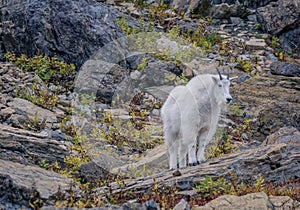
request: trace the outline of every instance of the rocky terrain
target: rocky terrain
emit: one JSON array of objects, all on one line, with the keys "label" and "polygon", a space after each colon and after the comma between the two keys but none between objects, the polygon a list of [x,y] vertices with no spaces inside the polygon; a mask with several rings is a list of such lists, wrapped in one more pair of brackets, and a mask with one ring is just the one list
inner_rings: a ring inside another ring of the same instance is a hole
[{"label": "rocky terrain", "polygon": [[[0,10],[0,203],[0,209],[64,209],[68,207],[92,209],[232,209],[287,209],[300,209],[300,39],[300,2],[296,0],[211,0],[138,1],[126,2],[111,0],[104,1],[84,0],[61,1],[39,0],[2,0]],[[207,152],[208,160],[204,163],[174,171],[168,171],[168,157],[163,141],[160,107],[174,86],[185,83],[196,74],[215,73],[218,66],[224,74],[228,73],[232,76],[231,93],[234,102],[224,109],[214,138]]]}]

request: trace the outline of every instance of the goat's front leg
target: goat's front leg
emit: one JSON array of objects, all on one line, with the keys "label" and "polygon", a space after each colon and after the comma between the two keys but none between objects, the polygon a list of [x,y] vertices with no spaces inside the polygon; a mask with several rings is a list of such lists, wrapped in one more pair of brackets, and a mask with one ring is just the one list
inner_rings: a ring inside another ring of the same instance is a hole
[{"label": "goat's front leg", "polygon": [[197,161],[199,163],[201,163],[205,162],[206,158],[205,160],[205,149],[208,136],[208,132],[206,129],[205,131],[199,132],[199,134],[197,138],[198,144]]},{"label": "goat's front leg", "polygon": [[196,153],[196,144],[194,143],[192,144],[190,144],[188,148],[188,161],[190,166],[195,166],[197,164]]}]

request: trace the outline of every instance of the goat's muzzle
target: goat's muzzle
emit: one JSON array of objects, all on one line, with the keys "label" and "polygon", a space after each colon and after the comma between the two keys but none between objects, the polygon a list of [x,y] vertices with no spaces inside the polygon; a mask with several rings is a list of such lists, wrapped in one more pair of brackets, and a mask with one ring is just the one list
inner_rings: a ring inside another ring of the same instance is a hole
[{"label": "goat's muzzle", "polygon": [[227,104],[231,103],[232,99],[233,98],[226,98],[226,102]]}]

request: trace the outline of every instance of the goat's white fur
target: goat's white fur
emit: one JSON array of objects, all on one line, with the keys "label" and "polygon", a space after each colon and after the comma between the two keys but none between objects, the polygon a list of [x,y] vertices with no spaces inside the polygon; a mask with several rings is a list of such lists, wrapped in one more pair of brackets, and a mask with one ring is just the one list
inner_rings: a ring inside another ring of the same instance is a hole
[{"label": "goat's white fur", "polygon": [[[179,168],[186,167],[187,162],[186,157],[188,153],[188,162],[192,165],[205,161],[204,152],[206,146],[212,138],[216,130],[222,105],[231,101],[231,97],[229,91],[230,80],[226,76],[222,75],[223,79],[220,79],[219,75],[214,75],[207,74],[203,75],[199,75],[190,80],[185,86],[177,86],[171,91],[161,110],[161,114],[164,126],[164,130],[165,142],[167,146],[169,155],[169,165],[170,169],[176,169],[179,161]],[[198,150],[196,155],[196,145],[198,145]]]}]

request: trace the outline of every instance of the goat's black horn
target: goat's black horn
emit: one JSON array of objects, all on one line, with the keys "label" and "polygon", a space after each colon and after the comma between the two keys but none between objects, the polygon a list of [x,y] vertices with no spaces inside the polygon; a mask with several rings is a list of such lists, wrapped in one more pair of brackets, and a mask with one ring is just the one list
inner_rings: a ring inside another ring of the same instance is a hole
[{"label": "goat's black horn", "polygon": [[219,75],[221,81],[222,80],[223,80],[222,76],[218,68],[216,68],[217,71]]},{"label": "goat's black horn", "polygon": [[230,77],[230,73],[228,68],[227,77],[228,81]]}]

